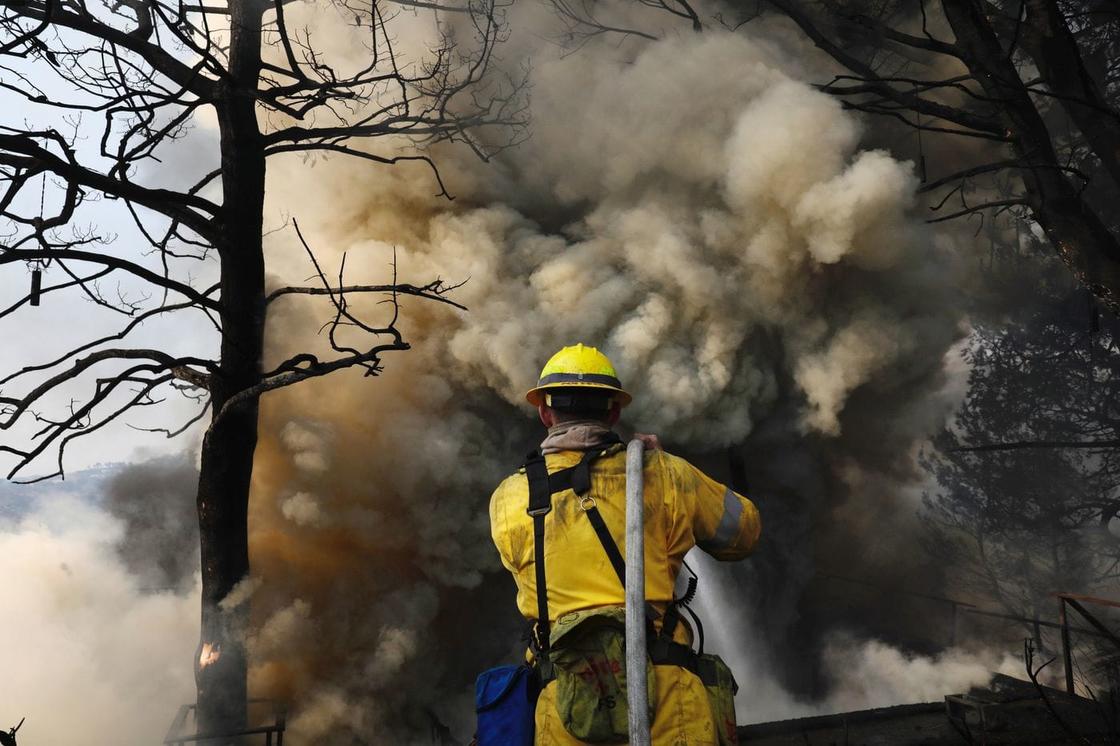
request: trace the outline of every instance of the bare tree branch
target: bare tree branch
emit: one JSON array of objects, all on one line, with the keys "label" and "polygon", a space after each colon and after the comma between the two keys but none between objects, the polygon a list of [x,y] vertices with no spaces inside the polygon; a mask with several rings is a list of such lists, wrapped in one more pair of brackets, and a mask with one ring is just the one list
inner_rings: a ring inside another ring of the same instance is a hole
[{"label": "bare tree branch", "polygon": [[464,311],[468,310],[467,307],[449,298],[444,294],[462,285],[446,286],[440,279],[422,287],[404,283],[389,285],[349,285],[331,289],[320,287],[282,287],[272,291],[266,298],[267,304],[281,296],[292,294],[332,296],[359,293],[379,293],[395,295],[410,295],[440,302]]}]

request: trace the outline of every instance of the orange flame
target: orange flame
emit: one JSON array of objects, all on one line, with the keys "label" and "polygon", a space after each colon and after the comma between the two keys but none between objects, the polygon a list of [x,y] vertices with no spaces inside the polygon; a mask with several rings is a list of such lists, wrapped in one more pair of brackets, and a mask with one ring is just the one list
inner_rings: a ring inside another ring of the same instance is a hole
[{"label": "orange flame", "polygon": [[218,661],[221,655],[221,642],[205,642],[202,647],[199,662],[199,668],[202,669]]}]

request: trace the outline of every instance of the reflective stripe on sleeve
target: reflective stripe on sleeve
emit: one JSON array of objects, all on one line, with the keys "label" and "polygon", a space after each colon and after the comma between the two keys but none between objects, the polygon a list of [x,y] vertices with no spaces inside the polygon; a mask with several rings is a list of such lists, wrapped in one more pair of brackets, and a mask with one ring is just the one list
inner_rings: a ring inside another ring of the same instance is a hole
[{"label": "reflective stripe on sleeve", "polygon": [[707,553],[717,553],[730,547],[738,535],[743,506],[739,499],[730,488],[726,488],[724,496],[724,508],[723,513],[715,532],[711,539],[696,542],[698,546]]}]

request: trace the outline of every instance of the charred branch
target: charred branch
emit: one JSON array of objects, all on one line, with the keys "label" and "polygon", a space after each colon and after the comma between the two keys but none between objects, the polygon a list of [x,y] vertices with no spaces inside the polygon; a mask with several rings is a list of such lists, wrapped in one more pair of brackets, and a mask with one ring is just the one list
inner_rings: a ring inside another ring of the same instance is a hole
[{"label": "charred branch", "polygon": [[[911,92],[897,89],[888,82],[890,76],[884,77],[853,53],[848,51],[838,42],[831,39],[794,0],[771,0],[772,4],[778,8],[792,20],[812,42],[861,79],[864,83],[864,90],[871,91],[909,110],[958,125],[962,127],[991,135],[1003,136],[1005,130],[996,119],[946,105],[917,95]],[[952,53],[957,56],[957,49],[952,47]],[[823,90],[829,93],[829,87],[824,85]],[[924,48],[928,45],[922,42]]]},{"label": "charred branch", "polygon": [[1028,0],[1025,4],[1025,21],[1022,25],[1021,46],[1036,64],[1049,92],[1058,97],[1115,183],[1120,187],[1120,114],[1110,105],[1086,68],[1079,47],[1057,3],[1050,0]]},{"label": "charred branch", "polygon": [[402,283],[387,285],[351,285],[332,288],[318,287],[285,287],[274,290],[266,297],[266,302],[270,303],[279,297],[292,294],[334,297],[357,293],[371,293],[388,294],[392,296],[407,295],[424,298],[449,305],[466,312],[467,307],[449,298],[446,294],[461,286],[462,283],[448,286],[441,280],[437,280],[423,286]]},{"label": "charred branch", "polygon": [[[463,284],[448,285],[438,279],[423,286],[395,282],[387,285],[347,285],[343,283],[345,255],[342,260],[337,284],[332,285],[299,227],[298,222],[293,220],[293,228],[321,283],[318,287],[281,287],[268,294],[266,304],[288,295],[326,296],[335,310],[333,318],[324,325],[332,349],[341,356],[324,362],[312,353],[299,353],[281,363],[273,370],[262,375],[259,382],[230,396],[215,413],[213,422],[217,423],[229,412],[246,403],[256,401],[262,394],[352,367],[363,368],[365,376],[376,376],[382,371],[381,358],[386,352],[407,350],[411,348],[395,326],[399,316],[398,295],[409,295],[448,304],[463,311],[467,308],[445,296]],[[388,294],[392,317],[387,324],[380,327],[364,321],[350,309],[347,295],[369,293]],[[356,328],[374,338],[388,337],[389,341],[375,344],[363,350],[340,342],[337,335],[343,326]],[[397,267],[394,261],[394,281]]]},{"label": "charred branch", "polygon": [[[149,377],[143,374],[154,374],[166,370],[167,366],[158,364],[133,366],[118,374],[96,380],[94,390],[88,401],[78,406],[72,406],[70,412],[59,419],[52,419],[39,414],[33,414],[34,419],[43,426],[32,435],[32,445],[25,449],[5,448],[8,452],[19,456],[18,461],[7,474],[7,479],[13,479],[57,441],[56,471],[27,481],[27,483],[41,481],[64,475],[65,452],[68,445],[78,438],[92,434],[133,408],[156,403],[151,397],[152,390],[175,379],[172,374]],[[0,430],[9,429],[30,404],[29,399],[46,393],[42,386],[23,400],[0,396],[0,407],[6,407],[3,413],[7,417],[0,421]],[[100,413],[99,406],[107,403],[116,390],[132,386],[124,404]]]},{"label": "charred branch", "polygon": [[162,275],[146,267],[116,256],[95,252],[50,247],[46,248],[18,249],[0,249],[0,265],[37,260],[70,260],[98,264],[113,270],[120,270],[159,287],[179,294],[202,307],[213,310],[221,310],[221,304],[207,294],[181,282]]},{"label": "charred branch", "polygon": [[[156,365],[134,370],[177,371],[176,376],[200,388],[209,388],[209,375],[188,368],[192,365],[204,368],[212,372],[217,370],[216,364],[211,361],[194,358],[176,358],[157,350],[143,349],[109,349],[96,352],[75,360],[70,368],[45,380],[24,396],[16,398],[0,395],[0,429],[8,429],[36,403],[62,385],[76,379],[95,365],[107,361],[134,360],[152,360]],[[5,380],[11,381],[19,373]]]},{"label": "charred branch", "polygon": [[10,54],[18,51],[21,46],[34,48],[38,38],[47,27],[53,26],[74,31],[105,42],[113,47],[132,52],[141,58],[155,71],[201,98],[210,98],[215,92],[215,82],[202,75],[199,68],[188,66],[169,52],[143,35],[122,30],[101,21],[88,12],[83,5],[74,10],[68,9],[58,0],[1,0],[0,6],[5,12],[0,18],[0,30],[15,30],[20,28],[19,21],[33,21],[38,32],[15,32],[12,38],[0,46],[0,53]]},{"label": "charred branch", "polygon": [[[74,187],[84,187],[95,190],[110,197],[131,201],[182,223],[201,236],[213,241],[217,234],[213,219],[220,211],[218,206],[199,196],[179,193],[164,189],[145,188],[124,178],[115,178],[80,165],[71,147],[59,133],[53,131],[31,132],[15,132],[7,128],[0,128],[0,167],[8,167],[23,175],[45,171],[52,173]],[[39,139],[44,139],[62,147],[66,157],[60,157],[39,143]],[[24,181],[8,177],[9,187],[6,192],[22,187]]]},{"label": "charred branch", "polygon": [[[956,38],[949,42],[930,34],[927,8],[921,3],[921,34],[906,33],[887,24],[881,15],[853,12],[847,4],[827,2],[813,6],[796,0],[771,0],[770,4],[792,20],[809,39],[849,72],[819,88],[840,98],[848,108],[895,119],[916,130],[947,136],[979,137],[1009,144],[1009,151],[991,162],[968,166],[923,188],[924,192],[1013,168],[1022,184],[1020,197],[985,201],[981,208],[966,207],[935,221],[968,217],[984,210],[1001,210],[1024,203],[1072,274],[1114,312],[1120,312],[1120,243],[1105,217],[1085,197],[1090,175],[1059,153],[1043,115],[1044,100],[1059,101],[1079,130],[1086,148],[1108,174],[1115,187],[1120,185],[1120,115],[1086,67],[1084,52],[1060,4],[1047,0],[1033,0],[1004,7],[982,0],[942,0],[939,11]],[[948,59],[968,74],[928,80],[897,72],[913,60],[932,62]],[[939,91],[950,91],[965,97],[964,104],[936,100]],[[893,68],[883,63],[884,54],[904,60]]]},{"label": "charred branch", "polygon": [[[629,37],[651,41],[656,41],[659,37],[648,32],[602,20],[598,14],[599,6],[595,3],[588,0],[549,0],[552,8],[565,27],[562,43],[574,52],[596,36],[617,34],[622,37]],[[663,7],[663,3],[655,2],[657,6]]]},{"label": "charred branch", "polygon": [[1008,101],[1002,111],[1018,157],[1033,167],[1025,171],[1023,180],[1027,198],[1033,214],[1050,238],[1058,254],[1078,279],[1115,312],[1120,312],[1120,243],[1060,170],[1062,165],[1054,150],[1049,132],[1018,73],[985,16],[969,0],[942,0],[946,17],[957,36],[957,43],[965,52],[966,63],[988,95]]}]

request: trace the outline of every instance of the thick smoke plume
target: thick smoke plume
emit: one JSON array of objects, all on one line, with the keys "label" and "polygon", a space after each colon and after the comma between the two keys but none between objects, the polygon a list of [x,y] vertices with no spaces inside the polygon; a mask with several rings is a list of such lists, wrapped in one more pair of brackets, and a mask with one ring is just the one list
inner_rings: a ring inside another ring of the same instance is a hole
[{"label": "thick smoke plume", "polygon": [[[914,446],[941,422],[949,406],[943,360],[963,331],[946,255],[915,215],[913,165],[861,145],[862,123],[804,82],[807,55],[788,46],[785,29],[765,26],[757,33],[687,35],[631,49],[592,45],[566,58],[551,48],[505,51],[511,68],[533,55],[532,138],[485,166],[452,149],[435,153],[456,202],[436,199],[426,171],[325,162],[309,173],[302,162],[271,171],[270,200],[292,206],[332,277],[345,251],[347,278],[384,278],[395,255],[402,279],[468,280],[455,294],[469,314],[409,300],[401,325],[415,349],[391,359],[378,379],[346,377],[275,395],[266,405],[253,491],[253,566],[258,578],[252,684],[259,693],[294,698],[294,737],[316,743],[428,743],[443,722],[465,743],[472,729],[471,683],[476,672],[521,653],[511,588],[489,543],[486,505],[490,492],[540,435],[521,397],[550,353],[577,340],[597,345],[611,356],[636,399],[623,424],[653,432],[759,500],[767,536],[756,560],[734,570],[735,594],[751,611],[723,637],[726,645],[759,650],[737,674],[744,683],[766,677],[809,693],[828,673],[819,656],[828,625],[797,605],[817,562],[846,560],[852,574],[887,563],[901,573],[916,562],[911,553],[892,559],[912,541],[914,500],[900,497],[899,486],[912,478]],[[294,298],[272,317],[270,355],[280,360],[313,339],[328,309]],[[309,274],[294,247],[276,238],[277,284]],[[707,600],[711,614],[727,619],[725,598]],[[751,721],[783,712],[742,712]],[[965,686],[975,668],[953,680]]]}]

